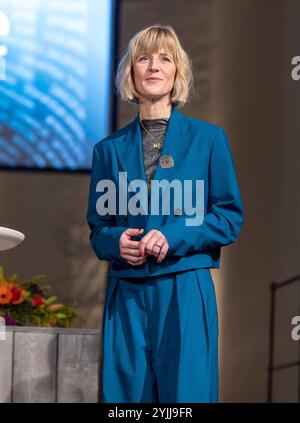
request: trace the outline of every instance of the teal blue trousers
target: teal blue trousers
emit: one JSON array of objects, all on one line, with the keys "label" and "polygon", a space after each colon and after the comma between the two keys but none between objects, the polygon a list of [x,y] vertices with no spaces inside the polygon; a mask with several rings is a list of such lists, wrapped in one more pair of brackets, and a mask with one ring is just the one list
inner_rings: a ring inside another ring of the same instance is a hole
[{"label": "teal blue trousers", "polygon": [[109,277],[104,306],[102,329],[102,379],[101,389],[103,402],[114,403],[207,402],[218,402],[218,314],[214,285],[209,268],[191,270],[144,279],[133,279],[114,277]]}]

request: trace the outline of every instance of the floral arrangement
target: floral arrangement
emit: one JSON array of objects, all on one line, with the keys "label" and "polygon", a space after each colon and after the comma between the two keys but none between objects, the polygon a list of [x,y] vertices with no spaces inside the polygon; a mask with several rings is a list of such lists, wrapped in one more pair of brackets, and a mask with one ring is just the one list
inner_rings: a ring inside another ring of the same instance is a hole
[{"label": "floral arrangement", "polygon": [[37,275],[21,283],[18,278],[18,274],[14,274],[9,278],[4,274],[3,267],[0,265],[0,314],[4,319],[6,325],[11,325],[26,326],[30,325],[46,327],[56,326],[68,328],[72,326],[74,319],[78,318],[87,322],[86,318],[77,313],[75,309],[76,304],[75,302],[71,305],[65,305],[61,303],[56,303],[58,296],[47,296],[45,292],[52,288],[48,285],[41,286],[40,281],[46,278],[46,275]]}]

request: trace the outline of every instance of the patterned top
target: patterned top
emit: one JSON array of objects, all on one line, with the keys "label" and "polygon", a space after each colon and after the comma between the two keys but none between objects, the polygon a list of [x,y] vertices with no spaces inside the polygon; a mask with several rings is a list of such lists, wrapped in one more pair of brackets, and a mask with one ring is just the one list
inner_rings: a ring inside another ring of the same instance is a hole
[{"label": "patterned top", "polygon": [[[159,143],[161,144],[161,148],[153,148],[154,141],[148,134],[140,124],[140,127],[142,132],[143,156],[144,165],[145,173],[147,181],[148,193],[148,198],[150,195],[150,189],[151,181],[154,175],[160,157],[161,151],[165,136],[169,120],[168,118],[163,118],[159,119],[153,119],[141,120],[142,123],[155,139],[159,139]],[[161,138],[159,138],[162,133],[164,133]]]}]

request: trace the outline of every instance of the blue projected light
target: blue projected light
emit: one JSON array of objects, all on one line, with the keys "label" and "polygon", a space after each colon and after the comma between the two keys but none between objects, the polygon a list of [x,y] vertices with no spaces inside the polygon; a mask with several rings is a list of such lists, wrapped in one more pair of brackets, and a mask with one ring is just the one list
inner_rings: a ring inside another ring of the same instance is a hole
[{"label": "blue projected light", "polygon": [[9,168],[13,167],[48,169],[85,170],[91,167],[93,145],[111,132],[111,76],[114,0],[0,0],[0,167]]}]

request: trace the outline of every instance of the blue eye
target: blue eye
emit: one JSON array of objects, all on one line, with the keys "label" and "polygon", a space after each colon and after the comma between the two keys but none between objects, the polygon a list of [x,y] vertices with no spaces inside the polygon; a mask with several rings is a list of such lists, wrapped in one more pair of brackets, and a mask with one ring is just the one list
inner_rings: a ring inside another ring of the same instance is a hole
[{"label": "blue eye", "polygon": [[[146,56],[141,56],[138,61],[144,61],[149,59],[149,56],[145,55]],[[159,60],[170,62],[172,61],[167,57],[163,57]]]}]

